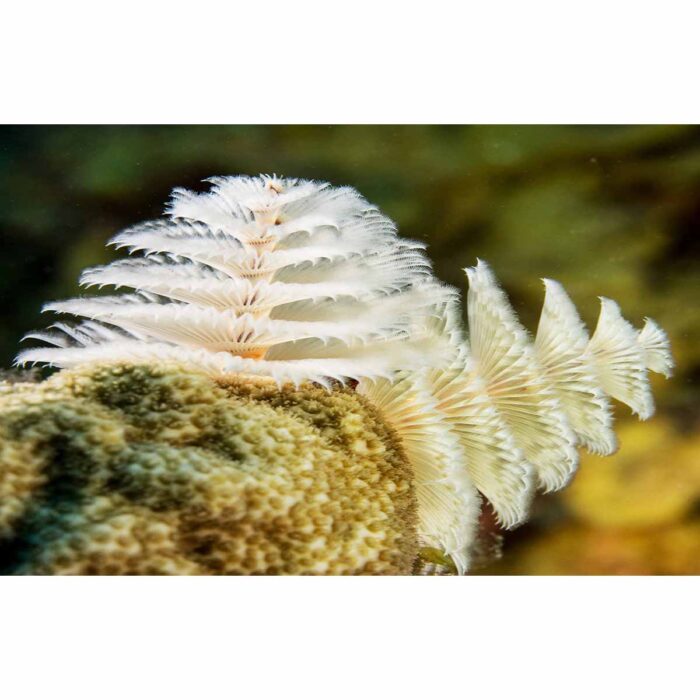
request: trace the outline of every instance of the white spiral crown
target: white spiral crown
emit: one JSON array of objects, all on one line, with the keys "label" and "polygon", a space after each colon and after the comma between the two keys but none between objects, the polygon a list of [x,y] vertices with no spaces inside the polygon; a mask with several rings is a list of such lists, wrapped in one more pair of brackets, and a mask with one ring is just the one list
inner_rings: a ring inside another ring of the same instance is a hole
[{"label": "white spiral crown", "polygon": [[556,281],[545,280],[545,302],[533,343],[487,265],[481,261],[466,271],[470,284],[467,301],[469,340],[461,345],[459,357],[448,370],[436,369],[404,373],[399,382],[362,380],[358,388],[381,408],[398,429],[416,471],[421,531],[425,542],[448,553],[462,572],[468,567],[471,546],[475,540],[480,508],[479,493],[490,502],[501,524],[510,529],[525,521],[534,490],[554,491],[565,487],[578,467],[578,446],[600,455],[611,455],[617,448],[610,397],[627,404],[643,421],[655,412],[646,370],[669,376],[673,365],[667,335],[649,318],[639,333],[621,315],[617,303],[602,297],[599,321],[591,339],[570,298]]},{"label": "white spiral crown", "polygon": [[117,235],[110,243],[144,256],[84,271],[80,284],[132,288],[136,294],[75,299],[47,304],[44,309],[91,319],[75,327],[60,323],[50,332],[30,335],[59,347],[27,350],[19,356],[19,362],[44,362],[64,368],[88,361],[179,361],[216,374],[234,373],[268,376],[281,383],[387,377],[405,367],[435,366],[445,362],[451,351],[447,338],[434,332],[435,322],[457,298],[457,292],[435,281],[422,243],[398,238],[393,222],[351,188],[335,188],[323,183],[264,176],[212,178],[212,192],[200,194],[177,188],[167,209],[167,218],[138,225]]},{"label": "white spiral crown", "polygon": [[283,382],[358,380],[357,390],[369,398],[396,428],[415,470],[421,541],[447,552],[461,572],[467,570],[483,496],[488,499],[502,524],[510,528],[525,520],[534,490],[554,491],[566,485],[578,466],[578,446],[603,455],[616,450],[610,397],[627,404],[644,420],[655,411],[646,371],[669,375],[673,365],[667,335],[649,318],[638,332],[622,316],[616,303],[603,297],[598,325],[590,338],[572,302],[558,283],[546,279],[544,305],[533,343],[484,261],[468,269],[468,341],[464,340],[458,317],[458,293],[434,278],[422,244],[398,238],[394,224],[351,188],[334,188],[327,184],[262,176],[213,178],[209,194],[176,189],[164,219],[142,224],[117,235],[112,242],[142,256],[85,271],[82,284],[124,286],[137,290],[134,294],[76,299],[48,304],[45,309],[89,318],[78,325],[55,324],[53,331],[30,334],[55,346],[22,351],[17,362],[41,362],[63,367],[95,362],[179,362],[217,375],[238,374],[264,376]]}]

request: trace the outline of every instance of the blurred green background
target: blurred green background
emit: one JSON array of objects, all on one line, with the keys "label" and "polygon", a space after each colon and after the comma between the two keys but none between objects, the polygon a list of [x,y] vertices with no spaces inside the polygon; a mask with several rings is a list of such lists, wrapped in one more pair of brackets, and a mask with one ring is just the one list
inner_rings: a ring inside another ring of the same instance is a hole
[{"label": "blurred green background", "polygon": [[598,312],[598,294],[618,300],[627,318],[638,326],[646,314],[661,323],[671,337],[678,370],[669,383],[653,375],[659,413],[650,423],[638,423],[623,406],[616,406],[622,448],[614,458],[585,458],[572,486],[561,494],[538,498],[529,524],[504,536],[503,556],[477,573],[588,574],[700,574],[700,229],[700,128],[683,126],[341,126],[0,127],[0,367],[9,367],[24,332],[48,325],[39,313],[42,302],[78,294],[77,277],[82,268],[114,259],[103,243],[123,226],[158,216],[173,186],[202,188],[200,180],[211,175],[267,172],[353,185],[397,222],[403,235],[427,241],[439,277],[464,289],[463,268],[480,257],[492,264],[525,324],[534,332],[543,296],[541,276],[561,280],[592,329]]}]

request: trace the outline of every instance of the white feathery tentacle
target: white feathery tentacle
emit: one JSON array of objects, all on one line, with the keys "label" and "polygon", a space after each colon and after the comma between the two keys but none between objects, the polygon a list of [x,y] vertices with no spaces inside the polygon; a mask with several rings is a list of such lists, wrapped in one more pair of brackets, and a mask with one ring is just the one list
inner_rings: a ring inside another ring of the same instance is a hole
[{"label": "white feathery tentacle", "polygon": [[670,346],[670,342],[666,333],[650,318],[646,318],[644,327],[638,334],[638,342],[641,346],[646,367],[653,372],[663,374],[667,379],[671,376],[674,363],[671,353]]},{"label": "white feathery tentacle", "polygon": [[604,455],[611,454],[617,449],[617,442],[613,429],[613,419],[611,407],[597,379],[595,370],[586,351],[589,340],[587,331],[574,305],[560,284],[552,280],[544,279],[545,297],[535,341],[536,356],[554,390],[563,411],[580,443],[591,452]]},{"label": "white feathery tentacle", "polygon": [[375,381],[361,380],[356,390],[365,396],[378,408],[397,431],[415,472],[415,481],[419,521],[419,535],[424,544],[439,548],[451,557],[460,573],[464,573],[469,565],[470,549],[476,535],[481,504],[478,493],[464,466],[466,457],[455,434],[444,420],[422,374],[411,373],[393,382],[385,379]]},{"label": "white feathery tentacle", "polygon": [[592,357],[600,385],[607,394],[626,404],[644,421],[654,414],[654,404],[648,379],[645,351],[638,341],[638,334],[631,324],[622,317],[620,309],[617,303],[601,296],[601,310],[596,328],[587,348],[587,353]]},{"label": "white feathery tentacle", "polygon": [[418,342],[412,344],[398,343],[388,351],[380,346],[340,347],[324,356],[320,353],[301,353],[302,359],[284,356],[281,360],[264,360],[249,358],[227,352],[215,352],[196,347],[188,347],[153,341],[145,341],[126,335],[119,339],[113,337],[108,344],[95,339],[79,348],[81,353],[75,353],[76,348],[25,349],[18,356],[18,364],[42,364],[65,368],[75,367],[89,363],[163,364],[168,363],[194,368],[216,377],[235,375],[269,378],[280,385],[291,383],[297,386],[308,381],[309,376],[317,376],[316,383],[329,388],[334,382],[346,382],[350,380],[389,378],[394,377],[397,358],[407,366],[421,367],[429,347]]},{"label": "white feathery tentacle", "polygon": [[476,375],[472,360],[467,358],[458,362],[448,371],[434,370],[427,372],[427,382],[436,403],[436,407],[457,438],[466,458],[465,464],[471,478],[476,486],[492,505],[500,522],[506,527],[513,527],[525,520],[533,492],[533,479],[532,468],[517,445],[511,432],[488,395],[484,382]]},{"label": "white feathery tentacle", "polygon": [[466,269],[469,278],[468,309],[470,346],[477,373],[485,383],[488,395],[510,429],[527,460],[533,467],[541,487],[548,491],[562,488],[572,476],[578,464],[578,454],[575,448],[576,439],[564,415],[554,392],[538,363],[527,333],[518,321],[506,296],[498,286],[489,268],[482,260],[475,267]]}]

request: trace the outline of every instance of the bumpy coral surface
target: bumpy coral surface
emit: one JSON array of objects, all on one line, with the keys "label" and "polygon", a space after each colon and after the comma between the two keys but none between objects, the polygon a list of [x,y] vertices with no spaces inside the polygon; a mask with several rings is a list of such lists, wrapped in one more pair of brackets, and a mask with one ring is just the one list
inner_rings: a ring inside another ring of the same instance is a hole
[{"label": "bumpy coral surface", "polygon": [[416,508],[412,474],[396,436],[366,399],[346,388],[328,390],[309,385],[279,388],[273,382],[229,380],[218,384],[203,373],[174,367],[107,366],[61,372],[41,383],[0,384],[0,570],[4,573],[45,574],[410,574],[417,554]]}]

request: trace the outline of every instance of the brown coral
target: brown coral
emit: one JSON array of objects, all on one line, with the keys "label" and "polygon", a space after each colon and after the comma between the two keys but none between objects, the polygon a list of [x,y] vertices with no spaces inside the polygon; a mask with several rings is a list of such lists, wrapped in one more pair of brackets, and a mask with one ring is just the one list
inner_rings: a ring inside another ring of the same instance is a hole
[{"label": "brown coral", "polygon": [[234,380],[222,385],[199,373],[178,368],[112,366],[60,372],[42,383],[6,385],[0,392],[0,563],[3,573],[65,574],[300,574],[410,573],[417,551],[415,500],[410,469],[392,430],[362,397],[348,389],[325,390],[311,386],[277,388],[273,383]]}]

